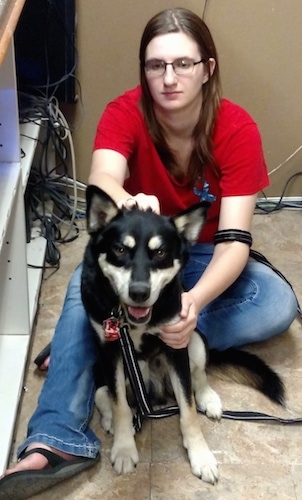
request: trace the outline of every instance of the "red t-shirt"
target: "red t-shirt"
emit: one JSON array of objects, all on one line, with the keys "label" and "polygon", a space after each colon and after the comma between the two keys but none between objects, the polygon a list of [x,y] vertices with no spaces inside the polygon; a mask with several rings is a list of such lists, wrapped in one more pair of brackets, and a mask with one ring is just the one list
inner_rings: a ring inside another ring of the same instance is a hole
[{"label": "red t-shirt", "polygon": [[[186,182],[179,182],[167,171],[158,154],[149,133],[139,105],[141,90],[139,86],[127,92],[108,104],[98,124],[94,145],[94,149],[109,149],[117,151],[127,159],[129,168],[130,176],[125,182],[125,189],[133,195],[141,192],[157,196],[160,202],[161,212],[166,215],[174,215],[180,211],[200,201],[201,196],[194,193],[192,187]],[[260,135],[256,124],[246,111],[239,106],[223,98],[218,114],[213,137],[213,155],[219,174],[215,174],[209,166],[205,169],[205,180],[209,185],[208,192],[216,198],[209,209],[208,218],[199,238],[200,242],[213,242],[215,232],[217,231],[221,197],[247,195],[254,194],[268,186],[268,177],[262,147]],[[201,191],[203,186],[195,186]]]}]

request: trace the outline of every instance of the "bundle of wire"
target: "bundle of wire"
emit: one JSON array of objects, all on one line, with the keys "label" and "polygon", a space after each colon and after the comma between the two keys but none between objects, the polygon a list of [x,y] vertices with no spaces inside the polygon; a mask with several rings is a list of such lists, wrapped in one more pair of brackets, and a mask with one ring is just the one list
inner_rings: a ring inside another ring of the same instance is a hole
[{"label": "bundle of wire", "polygon": [[[60,254],[58,243],[68,243],[77,238],[79,234],[77,219],[84,215],[84,210],[77,210],[78,204],[75,159],[74,150],[71,132],[68,124],[55,98],[47,99],[46,97],[19,93],[20,122],[34,122],[39,124],[41,128],[38,151],[35,157],[35,161],[32,166],[25,196],[26,210],[31,222],[39,220],[41,225],[41,234],[47,239],[46,262],[52,266],[59,268]],[[68,171],[72,170],[73,183],[70,183]],[[70,187],[72,191],[72,201],[69,193]],[[52,214],[49,209],[50,204],[52,208]]]}]

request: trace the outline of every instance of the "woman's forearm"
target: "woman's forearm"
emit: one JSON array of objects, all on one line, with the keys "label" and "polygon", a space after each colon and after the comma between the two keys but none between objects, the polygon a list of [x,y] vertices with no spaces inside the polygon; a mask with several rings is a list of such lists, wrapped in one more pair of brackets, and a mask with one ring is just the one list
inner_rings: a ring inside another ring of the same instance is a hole
[{"label": "woman's forearm", "polygon": [[239,276],[247,263],[249,256],[249,249],[248,245],[238,242],[225,242],[216,246],[212,259],[200,279],[190,291],[190,295],[193,297],[198,310],[202,310],[207,304],[216,298],[226,290]]},{"label": "woman's forearm", "polygon": [[104,172],[91,172],[88,182],[91,184],[95,185],[102,189],[117,203],[121,200],[127,199],[131,196],[123,187],[118,181],[109,174]]}]

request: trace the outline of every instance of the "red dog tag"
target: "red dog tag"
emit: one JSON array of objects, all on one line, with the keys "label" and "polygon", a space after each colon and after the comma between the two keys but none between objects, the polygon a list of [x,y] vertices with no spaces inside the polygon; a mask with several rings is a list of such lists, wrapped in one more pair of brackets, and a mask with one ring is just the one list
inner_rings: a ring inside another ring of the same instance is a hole
[{"label": "red dog tag", "polygon": [[115,341],[119,339],[119,320],[113,317],[111,317],[103,321],[103,323],[104,337],[106,341]]}]

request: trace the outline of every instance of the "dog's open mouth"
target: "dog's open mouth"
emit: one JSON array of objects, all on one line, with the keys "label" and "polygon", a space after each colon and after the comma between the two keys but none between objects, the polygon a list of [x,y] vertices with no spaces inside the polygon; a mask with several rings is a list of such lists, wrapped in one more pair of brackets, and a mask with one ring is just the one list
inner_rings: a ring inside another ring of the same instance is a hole
[{"label": "dog's open mouth", "polygon": [[144,307],[132,306],[126,305],[125,310],[126,308],[126,313],[128,317],[128,321],[134,324],[145,324],[149,322],[151,315],[152,308],[150,307]]}]

